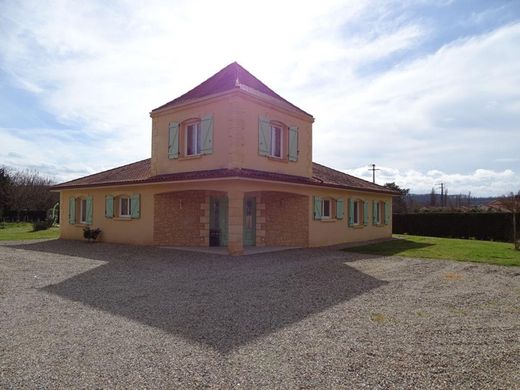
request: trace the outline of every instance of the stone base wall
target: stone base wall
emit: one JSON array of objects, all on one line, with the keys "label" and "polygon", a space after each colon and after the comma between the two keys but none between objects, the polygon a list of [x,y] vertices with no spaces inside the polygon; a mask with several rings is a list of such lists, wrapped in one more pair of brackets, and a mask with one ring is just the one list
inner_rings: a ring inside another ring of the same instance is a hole
[{"label": "stone base wall", "polygon": [[289,193],[271,192],[261,192],[261,200],[257,207],[257,235],[265,235],[259,245],[274,246],[297,246],[306,247],[309,243],[309,226],[308,197]]},{"label": "stone base wall", "polygon": [[187,246],[208,246],[209,242],[209,211],[207,197],[205,191],[184,191],[171,193],[157,194],[154,197],[154,243],[158,245]]}]

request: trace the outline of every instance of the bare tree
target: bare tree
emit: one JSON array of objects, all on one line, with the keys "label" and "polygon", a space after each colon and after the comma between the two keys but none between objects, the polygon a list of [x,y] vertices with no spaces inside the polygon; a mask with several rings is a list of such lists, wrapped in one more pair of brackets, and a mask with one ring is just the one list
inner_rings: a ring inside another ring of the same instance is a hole
[{"label": "bare tree", "polygon": [[50,192],[50,188],[54,182],[52,179],[42,176],[37,171],[25,170],[13,170],[9,172],[10,184],[8,191],[8,208],[16,213],[18,221],[22,211],[45,211],[52,207],[57,202],[57,194]]},{"label": "bare tree", "polygon": [[516,219],[517,215],[520,211],[520,190],[516,195],[512,192],[508,195],[504,196],[500,199],[503,206],[512,213],[513,233],[513,241],[515,250],[520,250],[520,241],[517,237]]}]

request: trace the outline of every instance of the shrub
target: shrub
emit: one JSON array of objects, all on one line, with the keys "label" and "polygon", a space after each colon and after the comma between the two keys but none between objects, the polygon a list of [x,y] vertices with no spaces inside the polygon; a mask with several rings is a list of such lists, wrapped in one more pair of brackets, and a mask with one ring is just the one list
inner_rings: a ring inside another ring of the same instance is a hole
[{"label": "shrub", "polygon": [[83,230],[84,233],[83,234],[84,238],[87,239],[88,242],[92,242],[96,240],[100,234],[101,233],[101,229],[97,228],[96,229],[92,229],[89,227],[85,227]]},{"label": "shrub", "polygon": [[32,223],[32,225],[33,231],[37,231],[46,230],[50,228],[53,224],[54,222],[51,220],[45,220],[43,221],[37,221]]}]

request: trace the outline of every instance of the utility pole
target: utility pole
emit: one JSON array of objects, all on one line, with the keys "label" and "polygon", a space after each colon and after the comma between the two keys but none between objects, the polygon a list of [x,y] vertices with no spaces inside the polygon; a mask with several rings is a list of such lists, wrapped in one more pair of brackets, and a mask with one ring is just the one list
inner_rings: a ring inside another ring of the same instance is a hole
[{"label": "utility pole", "polygon": [[437,186],[440,186],[441,190],[441,207],[444,207],[444,183],[441,182],[440,184],[437,184]]},{"label": "utility pole", "polygon": [[373,181],[374,185],[375,183],[375,172],[381,169],[376,169],[376,164],[371,164],[372,166],[372,168],[369,168],[369,171],[372,171]]}]

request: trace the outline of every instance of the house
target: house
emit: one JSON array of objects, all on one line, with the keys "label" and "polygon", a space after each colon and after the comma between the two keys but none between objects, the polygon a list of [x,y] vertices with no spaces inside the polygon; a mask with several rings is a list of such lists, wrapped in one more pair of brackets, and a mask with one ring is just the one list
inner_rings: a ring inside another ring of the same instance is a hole
[{"label": "house", "polygon": [[108,242],[150,245],[185,246],[227,246],[230,254],[242,254],[244,246],[286,246],[311,247],[391,237],[391,197],[397,194],[386,188],[312,162],[312,134],[313,116],[284,99],[235,62],[229,65],[187,93],[151,111],[152,125],[152,145],[151,158],[60,184],[53,188],[60,192],[61,217],[60,236],[64,239],[82,239],[82,227],[89,226],[102,229],[102,240]]}]

